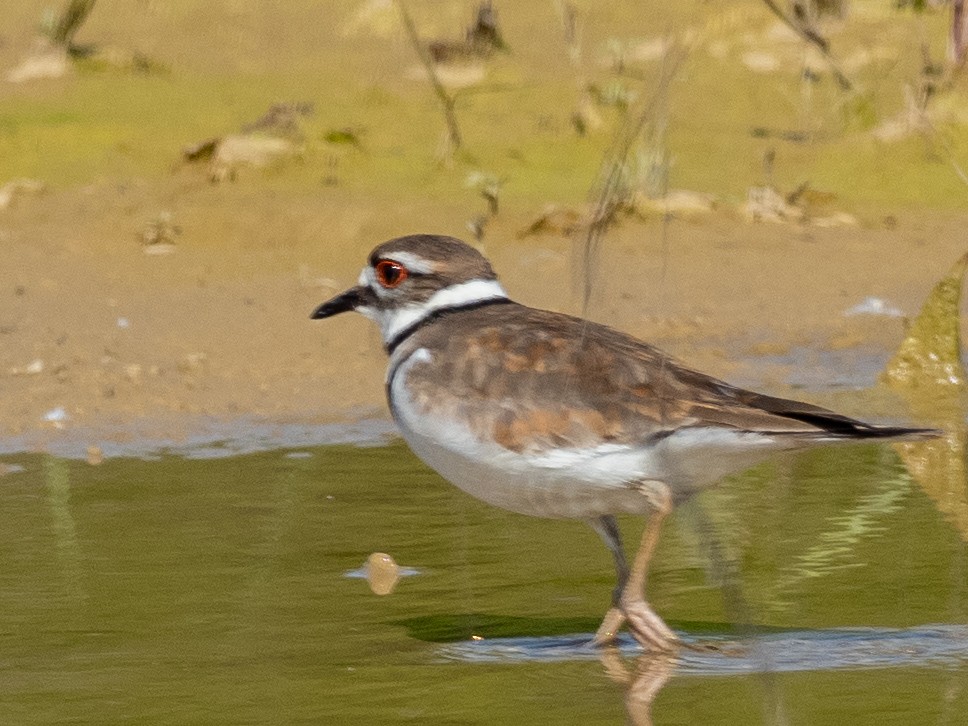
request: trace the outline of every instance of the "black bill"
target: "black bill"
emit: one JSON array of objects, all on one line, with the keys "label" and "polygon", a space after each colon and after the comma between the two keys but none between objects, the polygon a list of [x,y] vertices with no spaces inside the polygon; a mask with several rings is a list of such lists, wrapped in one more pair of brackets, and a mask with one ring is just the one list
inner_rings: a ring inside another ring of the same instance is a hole
[{"label": "black bill", "polygon": [[368,305],[373,302],[373,294],[368,287],[358,286],[349,289],[342,293],[318,306],[311,314],[311,319],[324,319],[345,312],[352,311],[359,307]]}]

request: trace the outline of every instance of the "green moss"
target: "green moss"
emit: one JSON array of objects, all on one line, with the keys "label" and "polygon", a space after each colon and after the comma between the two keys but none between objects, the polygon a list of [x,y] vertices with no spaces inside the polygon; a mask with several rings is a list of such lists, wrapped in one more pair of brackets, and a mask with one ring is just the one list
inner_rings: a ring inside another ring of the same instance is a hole
[{"label": "green moss", "polygon": [[[239,42],[213,49],[198,18],[220,12],[186,0],[140,21],[126,42],[170,70],[155,76],[101,68],[62,80],[29,84],[10,93],[0,120],[0,150],[7,176],[36,176],[55,186],[75,186],[118,175],[150,179],[169,174],[185,144],[237,130],[278,100],[314,103],[305,167],[292,171],[294,188],[315,189],[336,160],[338,182],[360,192],[404,198],[431,193],[446,199],[464,199],[463,178],[476,168],[506,179],[502,195],[532,206],[550,201],[576,203],[586,199],[611,138],[627,119],[619,109],[600,108],[606,126],[589,137],[577,137],[570,120],[578,100],[578,72],[570,66],[556,20],[546,9],[524,8],[502,15],[513,52],[495,59],[482,86],[456,93],[456,110],[467,145],[449,167],[436,158],[445,125],[429,85],[406,75],[416,58],[405,45],[382,38],[340,34],[338,22],[325,42],[310,42],[305,26],[319,27],[312,3],[295,3],[277,16],[239,16]],[[723,10],[699,2],[663,8],[662,33],[694,32],[696,40],[653,121],[668,126],[664,138],[671,164],[670,184],[740,200],[750,185],[763,183],[762,156],[775,151],[776,184],[784,191],[809,180],[811,187],[836,194],[842,206],[959,208],[967,191],[952,166],[968,152],[968,132],[954,122],[941,124],[933,138],[912,137],[889,145],[874,141],[870,130],[903,110],[905,88],[918,81],[921,43],[943,47],[944,19],[904,14],[887,17],[854,14],[833,38],[835,54],[845,59],[874,47],[888,58],[858,65],[851,73],[860,91],[845,95],[822,70],[819,82],[801,80],[798,43],[770,41],[769,31],[775,21],[757,4]],[[597,61],[609,44],[631,47],[657,30],[636,10],[619,5],[585,11],[584,79],[607,85],[617,77]],[[660,63],[640,62],[622,83],[642,97],[652,92]],[[783,62],[778,73],[753,73],[741,63],[744,51],[761,46]],[[334,151],[325,134],[347,127],[365,130],[364,146]],[[84,38],[112,37],[110,17],[94,12]],[[724,57],[709,55],[716,41],[728,48]],[[791,133],[803,135],[804,142],[782,140]],[[160,36],[173,38],[170,47],[158,43]]]}]

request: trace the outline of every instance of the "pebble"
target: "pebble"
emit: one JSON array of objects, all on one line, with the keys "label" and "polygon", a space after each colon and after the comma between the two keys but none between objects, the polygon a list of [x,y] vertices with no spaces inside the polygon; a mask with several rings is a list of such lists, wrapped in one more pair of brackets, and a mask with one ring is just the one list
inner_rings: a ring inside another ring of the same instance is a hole
[{"label": "pebble", "polygon": [[366,578],[371,589],[377,595],[388,595],[393,591],[400,578],[400,568],[390,554],[374,552],[368,558],[365,566]]}]

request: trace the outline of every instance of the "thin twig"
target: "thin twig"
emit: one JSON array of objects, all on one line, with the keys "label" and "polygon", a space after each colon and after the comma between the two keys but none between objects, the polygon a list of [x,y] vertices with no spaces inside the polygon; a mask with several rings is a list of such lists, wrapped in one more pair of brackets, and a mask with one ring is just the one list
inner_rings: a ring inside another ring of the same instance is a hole
[{"label": "thin twig", "polygon": [[69,49],[72,45],[74,37],[93,9],[96,0],[70,0],[54,26],[51,30],[49,36],[50,40],[53,45]]},{"label": "thin twig", "polygon": [[421,63],[425,70],[435,94],[440,102],[447,126],[449,139],[452,151],[457,151],[462,145],[462,136],[454,109],[455,99],[446,91],[437,74],[431,57],[428,50],[421,42],[412,18],[407,10],[403,0],[396,0],[408,38]]},{"label": "thin twig", "polygon": [[804,40],[816,47],[827,62],[841,88],[846,91],[852,91],[854,87],[852,83],[842,70],[830,51],[828,41],[815,31],[798,22],[784,11],[775,0],[761,0],[765,5],[786,25]]}]

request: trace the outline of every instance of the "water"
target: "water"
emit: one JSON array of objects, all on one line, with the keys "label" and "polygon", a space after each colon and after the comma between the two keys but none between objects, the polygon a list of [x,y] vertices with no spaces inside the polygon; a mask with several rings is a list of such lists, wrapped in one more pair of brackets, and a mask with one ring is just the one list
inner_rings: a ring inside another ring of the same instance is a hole
[{"label": "water", "polygon": [[[396,443],[368,448],[345,445],[197,458],[183,455],[110,459],[100,466],[39,453],[2,456],[8,473],[0,478],[0,724],[374,724],[647,723],[666,724],[963,724],[968,722],[968,554],[956,513],[965,482],[944,495],[912,478],[894,449],[882,445],[833,448],[770,462],[679,509],[665,530],[648,588],[655,608],[695,646],[676,662],[639,658],[632,644],[600,654],[585,643],[604,612],[612,585],[611,558],[596,536],[581,523],[530,519],[492,509],[451,488]],[[391,595],[378,598],[356,574],[373,551],[386,551],[409,570]],[[633,517],[622,521],[627,541],[635,541],[640,523]]]}]

